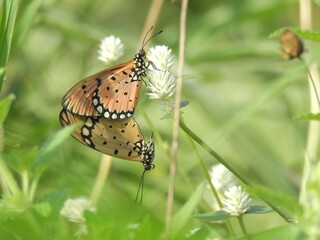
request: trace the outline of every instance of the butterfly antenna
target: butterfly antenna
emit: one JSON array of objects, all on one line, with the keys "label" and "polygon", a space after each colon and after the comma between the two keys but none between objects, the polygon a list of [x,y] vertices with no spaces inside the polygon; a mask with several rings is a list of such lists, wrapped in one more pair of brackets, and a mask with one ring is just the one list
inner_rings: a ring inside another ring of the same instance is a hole
[{"label": "butterfly antenna", "polygon": [[163,32],[163,30],[161,30],[157,33],[153,35],[147,40],[146,39],[146,38],[153,28],[153,25],[148,31],[145,36],[142,43],[142,48],[144,48],[149,41],[156,36]]},{"label": "butterfly antenna", "polygon": [[[135,203],[138,203],[140,206],[141,204],[143,199],[143,195],[144,181],[144,175],[146,171],[147,170],[144,170],[140,179],[140,181],[138,189],[135,200]],[[138,202],[139,194],[140,196],[140,201]]]}]

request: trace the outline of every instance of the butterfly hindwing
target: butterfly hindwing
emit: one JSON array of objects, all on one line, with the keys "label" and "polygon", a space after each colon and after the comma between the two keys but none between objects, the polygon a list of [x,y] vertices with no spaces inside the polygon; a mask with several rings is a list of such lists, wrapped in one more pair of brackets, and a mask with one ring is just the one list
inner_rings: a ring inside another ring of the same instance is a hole
[{"label": "butterfly hindwing", "polygon": [[83,121],[85,123],[73,131],[72,136],[82,143],[100,152],[114,157],[134,161],[143,161],[142,148],[144,145],[144,141],[138,125],[133,118],[115,121],[106,119],[102,117],[90,117],[75,115],[63,109],[60,114],[60,123],[64,126]]}]

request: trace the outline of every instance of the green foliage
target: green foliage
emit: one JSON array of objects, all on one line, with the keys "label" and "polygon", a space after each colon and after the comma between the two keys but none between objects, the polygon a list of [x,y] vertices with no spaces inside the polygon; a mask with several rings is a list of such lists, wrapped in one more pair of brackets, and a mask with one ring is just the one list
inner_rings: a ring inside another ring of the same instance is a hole
[{"label": "green foliage", "polygon": [[172,222],[172,238],[176,238],[178,234],[186,224],[191,216],[194,210],[199,203],[202,197],[204,189],[204,184],[198,186],[188,200],[174,216]]},{"label": "green foliage", "polygon": [[[222,210],[218,210],[220,211],[212,212],[213,213],[198,214],[194,215],[194,217],[200,220],[205,221],[223,221],[228,219],[234,217],[227,212]],[[256,206],[250,206],[246,213],[244,214],[260,214],[272,212],[272,210],[270,207],[266,206],[254,205]]]},{"label": "green foliage", "polygon": [[32,165],[32,170],[35,178],[38,179],[42,175],[44,170],[48,167],[52,160],[51,156],[55,153],[64,141],[68,138],[75,128],[79,126],[80,124],[79,122],[78,124],[72,125],[61,129],[45,142],[38,151],[38,154]]},{"label": "green foliage", "polygon": [[[172,226],[168,239],[283,239],[308,239],[310,231],[316,224],[317,202],[313,203],[313,208],[307,209],[299,204],[300,186],[309,134],[308,129],[310,120],[319,120],[319,113],[302,114],[310,111],[306,67],[299,61],[282,61],[277,36],[287,26],[298,26],[298,1],[288,0],[281,1],[275,0],[266,1],[244,0],[240,1],[189,1],[185,66],[182,97],[183,121],[180,137]],[[104,68],[103,64],[98,61],[96,52],[101,38],[110,35],[115,35],[121,38],[127,49],[121,62],[129,61],[141,45],[139,38],[149,10],[149,2],[144,4],[139,1],[84,1],[35,0],[21,1],[13,0],[3,0],[2,4],[0,26],[0,87],[1,91],[0,110],[0,142],[2,146],[0,157],[0,239],[80,239],[76,235],[82,224],[78,222],[72,222],[59,214],[66,200],[83,196],[91,200],[93,188],[97,177],[100,154],[71,139],[70,134],[76,126],[61,129],[58,119],[61,97],[78,81]],[[134,200],[142,170],[142,164],[114,159],[95,207],[96,212],[86,211],[82,214],[87,232],[83,239],[164,239],[166,230],[166,211],[171,142],[172,138],[172,114],[164,114],[158,102],[149,100],[145,94],[148,90],[144,85],[135,118],[147,137],[154,130],[156,148],[155,169],[145,174],[143,205],[135,205]],[[203,168],[210,170],[211,166],[217,163],[217,159],[229,166],[242,180],[252,199],[252,204],[242,218],[247,233],[245,237],[240,220],[219,209],[212,200],[213,194],[203,182],[207,182]],[[153,39],[150,45],[161,44],[168,45],[178,57],[180,3],[165,1],[155,29],[164,29],[163,33]],[[301,39],[314,41],[313,45],[306,44],[305,56],[318,61],[320,54],[318,47],[320,34],[313,30],[302,30],[296,27],[290,27]],[[319,192],[315,179],[306,188],[307,194]],[[314,29],[318,29],[319,17],[314,14]],[[313,161],[319,161],[318,157],[309,159],[314,167]],[[190,145],[190,138],[198,146]],[[284,219],[296,222],[288,224]],[[315,4],[314,12],[318,11]]]},{"label": "green foliage", "polygon": [[320,115],[318,112],[317,114],[311,113],[306,113],[308,114],[304,114],[296,117],[296,119],[301,120],[315,120],[319,121],[320,119]]},{"label": "green foliage", "polygon": [[10,51],[11,44],[13,36],[13,31],[17,12],[18,6],[18,0],[3,0],[2,3],[0,19],[0,50],[1,48],[0,55],[0,69],[4,69],[1,71],[0,78],[0,90],[1,90],[5,77],[6,69]]},{"label": "green foliage", "polygon": [[16,97],[12,94],[11,94],[5,98],[0,100],[0,124],[3,124],[5,119],[6,119],[8,113],[11,105],[13,101],[15,98]]}]

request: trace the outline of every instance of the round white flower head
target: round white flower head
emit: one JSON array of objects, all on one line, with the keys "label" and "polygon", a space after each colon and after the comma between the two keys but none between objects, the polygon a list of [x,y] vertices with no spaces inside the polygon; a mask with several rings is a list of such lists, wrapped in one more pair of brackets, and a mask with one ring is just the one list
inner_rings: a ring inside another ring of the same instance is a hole
[{"label": "round white flower head", "polygon": [[229,213],[233,216],[239,216],[246,212],[249,208],[249,203],[250,205],[251,199],[249,198],[249,194],[243,191],[242,192],[241,186],[232,186],[226,191],[225,192],[225,197],[222,201],[223,205],[224,205],[223,210]]},{"label": "round white flower head", "polygon": [[107,64],[111,64],[116,62],[124,53],[124,46],[120,39],[114,36],[110,36],[102,39],[100,44],[98,54],[99,54],[98,59],[102,61]]},{"label": "round white flower head", "polygon": [[222,164],[218,163],[212,167],[209,173],[210,175],[211,181],[213,185],[216,189],[217,191],[222,193],[231,186],[233,186],[235,183],[235,179],[233,174],[225,167]]},{"label": "round white flower head", "polygon": [[168,71],[155,70],[150,72],[149,76],[151,80],[147,87],[151,92],[146,94],[148,94],[150,99],[167,99],[171,97],[175,92],[176,88],[175,87],[175,82],[176,78]]},{"label": "round white flower head", "polygon": [[[174,62],[171,53],[172,50],[167,47],[167,46],[162,45],[158,45],[154,47],[149,49],[147,56],[148,60],[153,63],[157,70],[167,70],[172,66]],[[148,67],[152,70],[155,70],[153,66],[150,63],[150,67]]]},{"label": "round white flower head", "polygon": [[69,199],[65,201],[64,205],[60,212],[60,214],[68,219],[69,221],[79,223],[84,223],[85,221],[84,215],[84,211],[88,210],[89,211],[94,212],[96,211],[95,207],[93,207],[91,203],[88,199],[84,197],[80,197],[80,198]]}]

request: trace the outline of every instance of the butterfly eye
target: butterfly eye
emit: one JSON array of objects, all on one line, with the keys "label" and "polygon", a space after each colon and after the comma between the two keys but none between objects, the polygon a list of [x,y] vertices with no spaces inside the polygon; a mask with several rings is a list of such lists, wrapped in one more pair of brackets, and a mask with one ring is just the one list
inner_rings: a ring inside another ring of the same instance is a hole
[{"label": "butterfly eye", "polygon": [[139,57],[141,57],[141,58],[145,57],[146,53],[144,49],[141,49],[139,52]]}]

